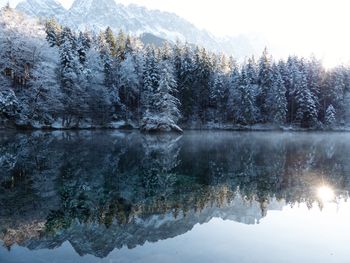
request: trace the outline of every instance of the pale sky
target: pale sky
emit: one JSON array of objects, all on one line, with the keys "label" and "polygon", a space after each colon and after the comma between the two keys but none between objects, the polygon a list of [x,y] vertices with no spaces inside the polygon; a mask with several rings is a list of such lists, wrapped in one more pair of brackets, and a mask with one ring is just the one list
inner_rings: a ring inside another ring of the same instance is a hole
[{"label": "pale sky", "polygon": [[[323,60],[326,66],[332,66],[350,61],[350,0],[344,0],[200,0],[116,0],[117,2],[125,4],[133,3],[153,9],[158,9],[173,12],[185,18],[200,28],[204,28],[218,36],[246,34],[260,34],[272,45],[270,49],[278,55],[293,54],[307,56],[314,54]],[[68,9],[73,0],[58,0]],[[12,6],[21,0],[10,0]],[[0,0],[1,3],[7,0]]]}]

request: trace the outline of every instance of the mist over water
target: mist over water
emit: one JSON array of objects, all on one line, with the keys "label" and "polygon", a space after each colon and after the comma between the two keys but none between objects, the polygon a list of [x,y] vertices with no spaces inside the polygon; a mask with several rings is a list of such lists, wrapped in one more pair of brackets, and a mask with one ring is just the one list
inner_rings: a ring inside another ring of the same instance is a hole
[{"label": "mist over water", "polygon": [[350,240],[346,233],[350,216],[350,205],[346,202],[350,185],[350,135],[343,133],[277,133],[187,132],[183,135],[145,135],[135,132],[83,131],[79,132],[35,132],[31,133],[1,132],[0,140],[0,262],[210,262],[214,261],[223,262],[347,262],[349,255],[346,245]]}]

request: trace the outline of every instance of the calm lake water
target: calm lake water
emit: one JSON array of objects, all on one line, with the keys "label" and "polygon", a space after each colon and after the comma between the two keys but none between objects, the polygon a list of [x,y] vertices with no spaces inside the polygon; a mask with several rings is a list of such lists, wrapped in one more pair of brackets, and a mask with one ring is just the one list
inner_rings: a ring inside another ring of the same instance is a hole
[{"label": "calm lake water", "polygon": [[0,132],[0,262],[44,262],[85,262],[205,262],[269,263],[324,262],[348,263],[350,259],[350,205],[347,201],[350,187],[350,133],[249,133],[227,132],[186,132],[183,136],[171,135],[151,136],[133,132],[85,131],[81,132],[42,132],[26,133]]}]

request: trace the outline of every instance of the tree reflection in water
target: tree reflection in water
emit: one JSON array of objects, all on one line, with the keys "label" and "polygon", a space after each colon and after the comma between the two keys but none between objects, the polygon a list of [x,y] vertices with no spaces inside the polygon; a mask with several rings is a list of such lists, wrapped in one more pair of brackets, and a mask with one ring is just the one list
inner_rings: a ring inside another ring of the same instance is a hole
[{"label": "tree reflection in water", "polygon": [[[79,255],[90,254],[105,258],[113,249],[125,247],[134,248],[148,241],[152,242],[177,236],[191,230],[195,224],[208,222],[215,217],[251,224],[257,223],[271,209],[280,209],[287,204],[305,203],[310,207],[317,205],[321,207],[323,202],[347,197],[350,167],[350,141],[346,134],[335,134],[331,136],[324,134],[189,132],[182,136],[174,135],[144,135],[134,132],[68,132],[2,133],[0,137],[0,227],[0,238],[9,249],[15,243],[33,249],[58,247],[68,239]],[[326,184],[331,188],[317,188]]]}]

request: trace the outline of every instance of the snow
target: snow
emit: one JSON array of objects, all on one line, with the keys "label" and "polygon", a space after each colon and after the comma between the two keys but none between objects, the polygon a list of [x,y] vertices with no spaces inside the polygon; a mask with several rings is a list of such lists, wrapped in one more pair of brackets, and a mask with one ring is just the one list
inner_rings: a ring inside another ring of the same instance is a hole
[{"label": "snow", "polygon": [[[258,61],[253,58],[239,64],[221,54],[212,53],[202,48],[180,43],[173,45],[166,43],[161,47],[143,46],[136,38],[120,33],[116,35],[109,29],[97,35],[92,32],[76,32],[68,27],[62,27],[52,20],[44,26],[34,19],[30,19],[11,9],[2,9],[0,16],[0,89],[0,126],[14,125],[23,128],[44,129],[94,129],[99,128],[122,129],[139,129],[144,132],[177,132],[182,133],[184,129],[267,130],[329,130],[346,131],[349,123],[349,110],[348,105],[350,85],[350,69],[343,66],[327,71],[314,59],[291,57],[277,64],[266,50]],[[97,5],[97,1],[80,1],[82,5]],[[162,31],[156,21],[151,27]],[[141,9],[137,12],[149,14],[147,10]],[[49,39],[45,39],[47,31]]]},{"label": "snow", "polygon": [[180,127],[167,118],[160,118],[156,116],[151,116],[143,119],[141,123],[140,130],[146,132],[177,132],[182,133],[183,131]]},{"label": "snow", "polygon": [[[242,58],[252,54],[255,50],[251,47],[253,43],[258,43],[254,38],[254,41],[247,37],[239,36],[221,40],[214,37],[210,32],[199,29],[189,22],[173,13],[166,12],[162,12],[158,10],[150,10],[144,7],[132,4],[127,6],[121,4],[117,4],[114,0],[75,0],[69,10],[65,10],[65,8],[54,0],[45,1],[39,0],[27,0],[18,4],[16,8],[20,11],[34,17],[44,17],[49,18],[54,17],[62,23],[75,29],[83,30],[87,28],[99,31],[104,30],[107,26],[111,26],[116,32],[122,29],[130,34],[139,36],[145,33],[149,33],[161,38],[174,42],[178,39],[194,44],[199,45],[216,52],[224,52],[228,54],[234,54]],[[264,45],[260,45],[256,50],[261,50]]]}]

